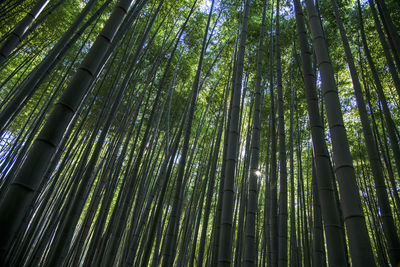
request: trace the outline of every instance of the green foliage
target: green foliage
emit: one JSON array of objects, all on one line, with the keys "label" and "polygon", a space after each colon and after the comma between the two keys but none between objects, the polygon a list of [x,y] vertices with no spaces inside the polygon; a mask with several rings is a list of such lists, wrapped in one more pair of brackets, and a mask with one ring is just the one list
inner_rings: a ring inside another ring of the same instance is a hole
[{"label": "green foliage", "polygon": [[[139,47],[139,42],[160,1],[150,0],[144,7],[99,73],[93,76],[95,81],[72,128],[72,133],[80,137],[67,136],[67,148],[73,147],[75,152],[70,154],[63,150],[51,173],[52,181],[57,186],[53,198],[62,203],[63,211],[74,192],[69,191],[73,176],[79,185],[78,169],[87,167],[87,162],[82,162],[84,151],[94,153],[88,142],[91,135],[95,137],[94,147],[102,131],[109,131],[93,173],[95,182],[89,186],[77,232],[90,211],[96,188],[102,180],[105,184],[100,195],[102,201],[110,189],[112,199],[109,209],[103,212],[101,205],[94,208],[95,215],[89,225],[92,231],[104,212],[106,223],[101,233],[106,237],[116,219],[111,215],[123,206],[119,201],[120,194],[124,194],[124,200],[132,198],[127,217],[120,227],[124,227],[117,258],[121,260],[129,239],[130,227],[135,218],[133,208],[137,201],[143,201],[143,210],[150,198],[150,193],[161,177],[161,167],[168,156],[166,142],[170,148],[183,119],[186,119],[194,81],[202,48],[202,43],[211,1],[199,1],[184,31],[176,52],[171,54],[182,26],[194,1],[165,1],[143,47]],[[194,227],[201,196],[211,172],[209,158],[212,154],[227,92],[228,112],[234,75],[237,49],[243,10],[242,1],[215,1],[208,38],[208,46],[205,52],[193,125],[191,130],[189,155],[193,155],[193,161],[185,169],[181,222],[182,227]],[[294,98],[294,131],[293,136],[295,149],[294,169],[295,188],[289,188],[289,192],[296,195],[296,205],[312,216],[311,174],[312,170],[312,146],[299,49],[296,36],[296,22],[291,1],[282,1],[280,13],[280,49],[282,64],[285,129],[289,130],[290,102],[292,91]],[[46,120],[50,109],[58,100],[107,21],[117,1],[113,2],[70,48],[6,130],[10,137],[0,144],[0,164],[5,175],[10,170],[5,167],[7,161],[12,162],[25,152],[21,144],[28,148]],[[33,31],[0,70],[0,101],[5,104],[16,88],[40,62],[65,32],[85,6],[85,1],[67,0]],[[366,160],[366,150],[361,132],[361,125],[347,62],[330,1],[317,1],[339,92],[339,97],[357,176],[366,186],[373,187],[371,171]],[[239,189],[247,183],[249,152],[244,148],[252,131],[252,105],[254,98],[257,53],[264,1],[258,0],[251,3],[243,78],[240,134],[237,164],[235,212],[239,212],[240,202],[245,200],[238,197]],[[259,198],[257,235],[263,235],[264,208],[267,202],[263,197],[266,189],[265,178],[270,172],[265,167],[270,128],[270,71],[272,67],[274,88],[276,84],[275,14],[271,13],[272,1],[268,1],[267,6],[264,52],[262,56],[262,93]],[[360,77],[363,71],[368,89],[371,95],[372,110],[367,111],[377,119],[376,136],[385,134],[385,124],[381,120],[380,104],[360,40],[356,0],[345,0],[338,3]],[[368,5],[362,5],[367,40],[388,100],[397,132],[400,124],[399,100]],[[181,138],[172,166],[162,207],[162,227],[159,231],[164,238],[174,200],[175,180],[177,176],[183,137]],[[210,213],[212,218],[217,216],[218,188],[222,176],[223,154],[228,115],[226,115],[223,134],[217,160],[216,179]],[[7,34],[33,5],[34,1],[23,1],[14,8],[15,16],[9,16],[0,23],[0,37]],[[110,128],[104,129],[104,122],[125,77],[129,77],[130,82]],[[394,24],[398,27],[400,23],[397,1],[386,1]],[[211,226],[215,222],[209,219],[205,249],[212,248],[215,229]],[[140,209],[139,216],[147,216],[142,229],[149,231],[154,214]],[[153,213],[157,207],[161,190],[160,186],[149,203]],[[368,195],[372,204],[374,188],[361,187],[362,196]],[[369,211],[369,203],[364,203],[369,218],[379,219],[380,215]],[[143,247],[150,232],[140,233],[139,244]],[[199,235],[204,224],[204,210],[199,212]],[[325,119],[326,139],[331,152],[329,125]],[[6,153],[14,143],[16,154],[6,159]],[[316,84],[321,98],[321,79],[317,72]],[[89,16],[102,5],[105,1],[97,1]],[[307,223],[303,215],[297,215],[296,223]],[[137,177],[131,177],[132,168],[139,165]],[[139,155],[139,147],[143,141],[146,147],[143,155]],[[145,181],[145,193],[138,190],[140,181]],[[191,247],[200,241],[192,239],[187,245]],[[285,135],[289,155],[289,131]],[[128,191],[124,178],[132,180]],[[90,234],[84,240],[89,247],[91,240]],[[135,51],[141,52],[139,58],[134,62]],[[144,140],[147,126],[150,130],[148,139]],[[51,1],[43,14],[57,2]],[[271,55],[274,59],[274,65],[268,66]],[[304,238],[309,235],[301,231],[297,234]],[[274,41],[274,51],[270,50],[270,41]],[[161,97],[156,103],[156,96],[159,89]],[[391,200],[390,205],[395,211],[395,201]],[[154,120],[150,122],[152,111],[156,114]],[[133,135],[128,139],[127,134],[132,128]],[[368,227],[373,230],[374,224],[368,221]],[[263,245],[259,242],[258,247],[261,254]],[[121,154],[126,141],[127,150]],[[376,238],[376,234],[371,230],[370,236]],[[305,192],[298,192],[301,184]],[[144,194],[143,200],[139,198],[139,192]],[[180,236],[179,244],[186,241]],[[151,249],[151,259],[156,257]],[[132,64],[133,72],[127,72]],[[397,216],[394,223],[400,224]],[[197,133],[200,137],[195,145]],[[387,147],[390,143],[382,139]],[[374,244],[374,250],[381,249]],[[59,164],[65,159],[66,165]],[[121,169],[116,168],[120,161]]]}]

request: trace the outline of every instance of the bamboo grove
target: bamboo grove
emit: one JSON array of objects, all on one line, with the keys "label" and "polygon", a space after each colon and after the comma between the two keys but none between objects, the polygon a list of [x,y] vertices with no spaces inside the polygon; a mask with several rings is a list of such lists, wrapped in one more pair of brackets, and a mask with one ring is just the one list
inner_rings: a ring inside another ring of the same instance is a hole
[{"label": "bamboo grove", "polygon": [[247,0],[242,1],[210,0],[0,0],[0,266],[305,266],[400,266],[400,133],[400,3],[394,0]]}]

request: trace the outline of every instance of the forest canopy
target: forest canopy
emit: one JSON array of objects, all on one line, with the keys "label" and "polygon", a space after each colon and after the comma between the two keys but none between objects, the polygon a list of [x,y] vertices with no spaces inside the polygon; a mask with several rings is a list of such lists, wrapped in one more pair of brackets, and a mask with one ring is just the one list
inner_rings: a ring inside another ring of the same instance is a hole
[{"label": "forest canopy", "polygon": [[0,0],[0,266],[325,266],[400,266],[400,2],[395,0],[182,0]]}]

